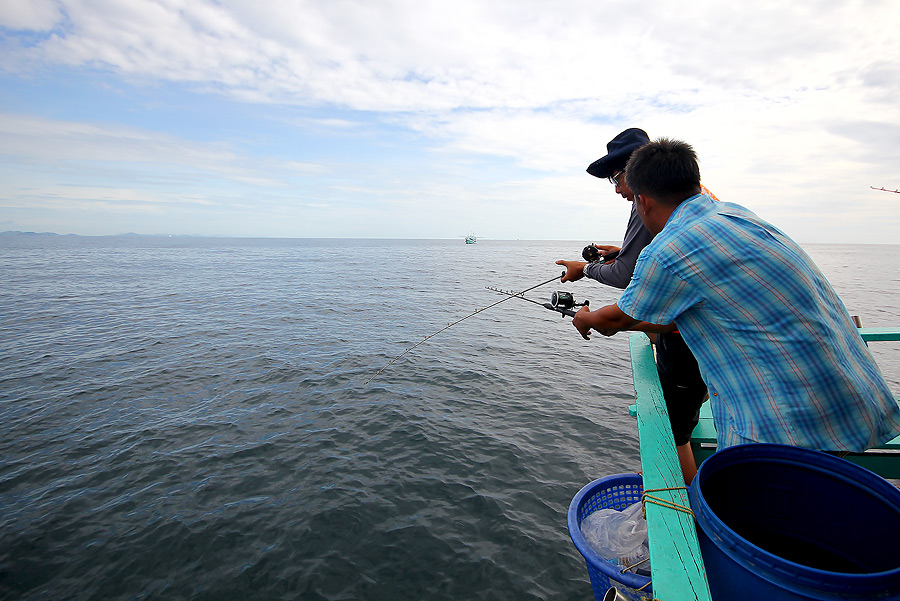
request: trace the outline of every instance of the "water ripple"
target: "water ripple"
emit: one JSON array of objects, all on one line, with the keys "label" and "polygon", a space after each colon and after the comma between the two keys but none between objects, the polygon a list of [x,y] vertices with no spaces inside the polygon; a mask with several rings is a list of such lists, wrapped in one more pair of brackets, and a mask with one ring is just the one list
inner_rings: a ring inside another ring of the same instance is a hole
[{"label": "water ripple", "polygon": [[[582,342],[566,320],[515,300],[460,323],[400,358],[367,386],[362,385],[396,356],[448,324],[498,299],[484,285],[522,289],[549,277],[555,259],[580,252],[578,243],[461,243],[420,241],[353,241],[360,254],[347,259],[343,241],[46,238],[0,241],[0,274],[4,279],[0,330],[0,599],[476,599],[582,599],[591,594],[583,565],[565,530],[567,504],[582,485],[600,475],[639,469],[634,420],[626,414],[632,391],[625,338]],[[859,265],[897,265],[897,248],[851,247],[852,270],[821,248],[815,258],[835,274],[835,285],[870,325],[896,325],[897,275],[861,273]],[[598,304],[616,299],[612,291],[587,285],[576,290]]]}]

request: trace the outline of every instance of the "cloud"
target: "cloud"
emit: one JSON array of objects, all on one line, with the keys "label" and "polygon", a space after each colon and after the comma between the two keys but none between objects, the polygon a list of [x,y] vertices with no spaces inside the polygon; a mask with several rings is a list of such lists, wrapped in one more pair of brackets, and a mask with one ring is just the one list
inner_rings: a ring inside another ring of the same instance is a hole
[{"label": "cloud", "polygon": [[[448,110],[458,107],[518,107],[543,105],[562,97],[594,95],[596,63],[590,52],[621,54],[628,51],[616,42],[627,34],[602,18],[596,27],[574,18],[508,4],[417,2],[288,2],[228,3],[133,0],[127,3],[80,0],[64,0],[65,17],[43,41],[23,49],[36,61],[78,66],[100,66],[128,76],[157,78],[216,86],[248,99],[303,103],[329,103],[361,110]],[[562,75],[553,87],[545,85],[547,73]],[[577,39],[560,43],[563,31]],[[577,50],[580,37],[584,50]]]},{"label": "cloud", "polygon": [[242,197],[252,197],[263,204],[268,198],[280,203],[298,188],[298,182],[327,173],[327,167],[317,163],[256,157],[236,151],[225,144],[190,141],[176,135],[131,127],[54,120],[18,115],[0,114],[0,146],[7,153],[0,190],[0,205],[7,209],[62,209],[82,211],[97,211],[104,208],[113,212],[169,213],[175,205],[222,206],[239,204]]},{"label": "cloud", "polygon": [[[545,107],[556,102],[590,98],[608,110],[622,104],[630,95],[694,90],[702,84],[754,92],[771,88],[815,87],[840,70],[867,67],[872,48],[897,53],[892,27],[900,20],[889,2],[821,2],[786,5],[782,2],[649,4],[558,2],[551,11],[540,2],[415,1],[353,2],[278,1],[142,0],[61,0],[60,4],[17,0],[1,12],[9,22],[32,20],[43,28],[56,19],[51,35],[33,48],[35,58],[70,65],[101,65],[123,74],[215,85],[236,94],[280,102],[331,103],[361,110],[397,111],[492,107],[510,109]],[[29,10],[44,15],[39,18],[14,17]]]},{"label": "cloud", "polygon": [[5,0],[0,6],[0,26],[13,30],[47,31],[53,28],[62,18],[58,2],[51,0]]},{"label": "cloud", "polygon": [[[174,82],[198,97],[221,96],[281,119],[291,134],[347,142],[330,154],[260,156],[239,136],[220,134],[200,143],[177,131],[105,122],[100,118],[10,114],[0,118],[0,144],[17,162],[61,168],[77,162],[119,191],[129,172],[136,187],[178,182],[203,198],[236,199],[240,192],[297,190],[297,205],[359,206],[369,198],[373,207],[415,199],[428,209],[455,199],[480,199],[488,213],[508,222],[511,209],[543,220],[546,203],[595,214],[596,182],[583,172],[612,136],[628,126],[688,140],[699,150],[705,180],[721,196],[737,200],[814,238],[835,231],[849,206],[868,219],[883,215],[875,229],[887,240],[898,218],[893,199],[871,196],[869,184],[896,186],[900,120],[897,28],[900,16],[893,1],[825,0],[795,4],[764,0],[751,3],[590,2],[581,0],[496,2],[459,1],[171,0],[8,0],[0,5],[0,24],[10,30],[0,49],[0,64],[9,77],[40,77],[55,71],[104,74],[111,85],[158,86]],[[355,148],[380,135],[380,156],[358,156]],[[265,195],[273,203],[291,203],[283,197]],[[236,186],[226,194],[217,179]]]},{"label": "cloud", "polygon": [[229,150],[212,145],[189,144],[175,136],[127,127],[58,120],[11,114],[0,114],[0,148],[16,148],[16,154],[21,157],[51,161],[65,161],[158,162],[162,160],[167,163],[209,167],[213,165],[230,164],[223,171],[233,169],[234,154]]}]

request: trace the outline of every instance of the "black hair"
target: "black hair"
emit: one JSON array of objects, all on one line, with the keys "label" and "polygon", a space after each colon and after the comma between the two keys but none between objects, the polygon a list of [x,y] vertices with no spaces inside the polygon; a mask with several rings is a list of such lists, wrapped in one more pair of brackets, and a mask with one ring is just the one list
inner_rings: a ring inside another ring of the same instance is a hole
[{"label": "black hair", "polygon": [[700,176],[697,155],[691,146],[685,142],[666,138],[660,138],[639,148],[631,155],[626,168],[626,182],[636,197],[640,194],[652,197],[663,204],[675,205],[700,192]]}]

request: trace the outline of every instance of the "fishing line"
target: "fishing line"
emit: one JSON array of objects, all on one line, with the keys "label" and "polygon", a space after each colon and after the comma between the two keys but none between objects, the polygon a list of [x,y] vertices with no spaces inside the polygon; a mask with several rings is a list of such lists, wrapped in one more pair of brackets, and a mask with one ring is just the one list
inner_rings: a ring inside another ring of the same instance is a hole
[{"label": "fishing line", "polygon": [[[470,314],[427,336],[422,340],[394,358],[380,369],[370,378],[363,384],[366,385],[375,379],[382,371],[429,339],[457,324],[477,314],[515,297],[527,300],[521,295],[527,292],[556,280],[562,276],[555,276],[548,280],[514,294],[504,292],[504,294],[509,294],[509,296],[482,308],[478,309]],[[565,275],[564,271],[561,275]]]}]

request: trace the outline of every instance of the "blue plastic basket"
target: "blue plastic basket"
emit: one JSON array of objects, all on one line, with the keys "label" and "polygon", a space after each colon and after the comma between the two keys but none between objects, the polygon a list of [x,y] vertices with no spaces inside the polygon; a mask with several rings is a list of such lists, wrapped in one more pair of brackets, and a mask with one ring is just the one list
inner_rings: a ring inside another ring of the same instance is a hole
[{"label": "blue plastic basket", "polygon": [[599,555],[588,545],[581,532],[580,525],[584,518],[599,509],[612,508],[620,511],[641,500],[643,489],[641,474],[631,474],[613,475],[598,479],[583,487],[572,500],[568,512],[568,528],[571,539],[585,560],[592,588],[596,601],[603,601],[606,592],[614,585],[626,599],[637,601],[648,601],[652,599],[652,588],[649,584],[650,578],[628,572],[623,574],[620,566]]}]

